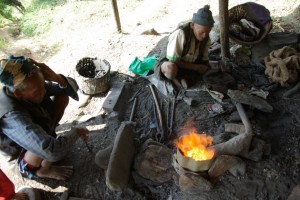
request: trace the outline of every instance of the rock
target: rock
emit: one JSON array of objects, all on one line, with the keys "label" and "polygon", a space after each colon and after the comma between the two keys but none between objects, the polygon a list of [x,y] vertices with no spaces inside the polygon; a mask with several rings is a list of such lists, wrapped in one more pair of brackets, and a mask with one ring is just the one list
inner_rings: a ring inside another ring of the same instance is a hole
[{"label": "rock", "polygon": [[117,82],[119,83],[113,83],[109,91],[107,96],[106,97],[102,106],[103,110],[104,110],[108,113],[110,113],[116,110],[117,104],[119,100],[120,96],[122,96],[122,94],[124,90],[124,85],[125,84]]},{"label": "rock", "polygon": [[138,174],[145,178],[153,181],[154,182],[164,183],[172,179],[172,177],[175,171],[172,165],[172,153],[171,149],[170,149],[165,146],[161,144],[160,145],[150,144],[150,145],[145,148],[147,149],[142,150],[138,155],[135,160],[134,168],[135,168]]},{"label": "rock", "polygon": [[116,191],[120,191],[128,186],[128,180],[129,182],[135,151],[135,144],[134,142],[135,134],[133,130],[133,122],[122,122],[122,123],[118,130],[117,134],[115,138],[113,148],[110,157],[106,173],[106,184],[110,190]]},{"label": "rock", "polygon": [[99,150],[95,156],[95,162],[101,169],[105,170],[107,169],[110,157],[113,147],[113,145],[111,145],[106,148],[102,150]]},{"label": "rock", "polygon": [[254,107],[264,112],[268,112],[269,113],[273,112],[273,108],[267,101],[262,98],[255,96],[249,94],[245,92],[237,90],[228,90],[227,94],[232,100],[238,102],[242,104],[246,104]]},{"label": "rock", "polygon": [[240,134],[245,133],[245,126],[242,124],[241,124],[228,123],[224,125],[225,127],[225,132],[231,132]]},{"label": "rock", "polygon": [[287,200],[299,200],[300,198],[300,185],[298,185],[294,187],[291,194],[289,196]]},{"label": "rock", "polygon": [[249,146],[250,146],[252,138],[252,135],[250,134],[240,134],[232,138],[225,142],[213,145],[209,147],[214,149],[216,153],[216,155],[237,155],[242,152],[244,151],[248,151]]},{"label": "rock", "polygon": [[237,176],[242,175],[242,177],[245,173],[246,169],[246,163],[241,159],[237,157],[234,157],[237,159],[237,163],[232,167],[228,170],[232,175]]},{"label": "rock", "polygon": [[262,140],[257,138],[253,138],[251,143],[250,146],[249,151],[243,152],[239,154],[239,155],[243,157],[254,161],[258,161],[261,160],[262,156],[266,154],[264,153],[269,153],[266,151],[270,151],[270,146],[266,145],[265,141]]},{"label": "rock", "polygon": [[228,170],[230,169],[237,164],[240,163],[240,159],[234,156],[224,155],[223,155],[216,157],[216,158],[212,165],[208,171],[209,176],[212,177],[218,177],[222,175]]},{"label": "rock", "polygon": [[179,186],[181,190],[182,191],[189,194],[199,194],[206,191],[211,191],[213,187],[212,183],[211,183],[206,179],[201,176],[197,175],[193,175],[189,174],[190,175],[180,175],[179,180]]},{"label": "rock", "polygon": [[[238,111],[235,111],[231,113],[229,117],[229,122],[236,122],[241,121],[241,119],[239,115]],[[247,110],[246,113],[247,116],[250,120],[254,115],[253,110]]]}]

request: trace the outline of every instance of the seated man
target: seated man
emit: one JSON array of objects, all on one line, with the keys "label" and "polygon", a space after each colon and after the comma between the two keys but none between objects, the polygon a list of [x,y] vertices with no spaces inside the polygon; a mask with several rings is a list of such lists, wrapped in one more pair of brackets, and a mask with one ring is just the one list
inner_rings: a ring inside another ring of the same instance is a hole
[{"label": "seated man", "polygon": [[72,166],[53,166],[52,162],[60,161],[79,137],[86,141],[88,132],[86,128],[74,128],[69,132],[61,136],[56,137],[55,129],[63,115],[65,109],[68,104],[70,96],[77,100],[79,99],[77,93],[78,87],[75,80],[56,73],[43,63],[36,62],[32,59],[26,59],[23,57],[17,57],[11,56],[5,59],[0,60],[0,82],[5,85],[0,90],[0,153],[10,157],[10,161],[18,158],[18,167],[22,176],[33,179],[39,177],[61,180],[69,179],[73,172]]},{"label": "seated man", "polygon": [[166,57],[162,59],[160,64],[157,65],[155,71],[159,70],[166,78],[170,80],[178,87],[182,87],[186,89],[191,82],[193,77],[198,74],[204,74],[208,70],[209,66],[208,50],[210,46],[211,42],[209,36],[209,34],[214,24],[212,13],[209,9],[208,4],[202,8],[198,10],[198,12],[193,14],[192,21],[187,23],[183,24],[169,36],[166,54]]}]

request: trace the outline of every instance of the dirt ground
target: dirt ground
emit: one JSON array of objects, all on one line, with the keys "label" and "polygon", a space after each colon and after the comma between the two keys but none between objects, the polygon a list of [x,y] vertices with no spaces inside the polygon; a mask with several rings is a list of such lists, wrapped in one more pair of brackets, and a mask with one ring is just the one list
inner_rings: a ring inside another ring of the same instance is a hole
[{"label": "dirt ground", "polygon": [[[273,113],[267,113],[245,106],[245,110],[250,110],[254,113],[251,121],[256,137],[262,139],[271,145],[271,153],[257,162],[243,159],[246,163],[246,175],[236,177],[228,173],[210,181],[215,185],[212,191],[196,195],[187,194],[181,191],[174,180],[161,184],[157,184],[145,181],[138,182],[131,176],[130,187],[122,192],[114,192],[109,190],[105,183],[105,172],[95,164],[95,154],[112,144],[121,121],[128,120],[133,102],[131,98],[136,94],[137,100],[136,112],[133,119],[136,123],[136,146],[137,151],[143,142],[150,138],[155,139],[155,130],[152,126],[155,122],[153,111],[154,103],[148,80],[136,76],[128,70],[128,64],[135,56],[140,57],[155,53],[161,48],[160,43],[176,26],[178,22],[189,18],[196,8],[200,8],[204,3],[194,0],[186,2],[178,0],[169,0],[156,2],[145,0],[136,8],[125,8],[119,11],[124,34],[116,33],[113,17],[105,19],[100,22],[96,15],[86,22],[72,13],[64,17],[64,26],[56,28],[65,34],[56,35],[52,31],[42,40],[30,40],[22,38],[9,38],[15,43],[3,53],[17,52],[42,60],[58,72],[73,76],[75,66],[78,60],[84,57],[97,57],[109,61],[111,65],[111,83],[125,83],[125,93],[122,97],[115,112],[106,114],[101,107],[107,94],[88,96],[80,93],[79,103],[72,100],[57,130],[58,133],[69,130],[74,121],[87,121],[83,124],[92,128],[88,144],[92,151],[91,153],[82,141],[78,141],[65,159],[57,164],[62,165],[73,165],[75,170],[71,179],[67,181],[31,180],[23,179],[15,175],[10,176],[15,183],[17,188],[23,185],[29,185],[39,189],[42,194],[42,199],[48,200],[63,199],[64,195],[86,199],[166,199],[170,200],[195,199],[211,200],[228,199],[261,199],[278,200],[287,199],[293,188],[300,183],[300,121],[299,92],[287,98],[281,96],[289,88],[273,87],[267,99],[274,109]],[[178,130],[190,117],[196,116],[195,122],[199,131],[208,133],[216,137],[224,133],[224,123],[230,122],[234,108],[223,114],[212,116],[207,112],[207,105],[216,102],[206,91],[190,93],[197,96],[195,105],[189,106],[182,100],[176,101],[176,109],[173,125],[173,133],[166,145],[174,151],[172,140],[177,137]],[[256,2],[266,6],[274,17],[287,16],[293,11],[299,9],[299,5],[294,6],[295,1],[280,2],[276,3],[266,0]],[[251,88],[255,83],[250,74],[254,68],[242,66],[232,73],[238,84]],[[61,50],[53,54],[47,50],[47,42],[51,43],[55,38],[64,41]],[[156,90],[163,114],[167,113],[169,99]],[[218,24],[218,1],[210,1],[211,9]],[[289,23],[279,26],[285,30],[290,30],[294,23],[299,23],[299,17]],[[148,35],[140,34],[142,30],[147,30],[153,27],[160,35]],[[233,6],[247,1],[229,1],[229,8]],[[43,48],[34,46],[38,44],[44,44]]]}]

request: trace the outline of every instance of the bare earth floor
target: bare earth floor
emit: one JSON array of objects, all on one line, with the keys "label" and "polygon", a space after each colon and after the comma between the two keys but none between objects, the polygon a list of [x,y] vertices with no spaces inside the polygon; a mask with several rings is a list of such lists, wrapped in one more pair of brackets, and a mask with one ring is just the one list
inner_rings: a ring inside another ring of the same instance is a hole
[{"label": "bare earth floor", "polygon": [[[114,23],[112,18],[103,20],[101,28],[96,24],[100,22],[94,18],[82,26],[91,28],[80,29],[80,24],[70,24],[75,28],[58,38],[64,40],[61,50],[54,55],[43,55],[41,51],[34,48],[34,42],[22,40],[17,41],[20,49],[15,48],[7,49],[5,53],[21,49],[25,46],[30,50],[29,55],[36,59],[40,59],[46,63],[58,72],[73,76],[75,66],[78,60],[85,56],[96,57],[108,60],[112,66],[111,84],[125,84],[126,91],[121,97],[115,112],[107,113],[101,108],[108,93],[92,96],[81,94],[79,103],[72,100],[57,130],[58,134],[64,131],[68,131],[75,121],[84,121],[91,131],[88,143],[91,153],[83,141],[77,141],[74,147],[65,158],[57,165],[74,165],[74,175],[67,181],[32,180],[24,179],[17,175],[15,170],[10,169],[1,163],[1,169],[5,166],[5,170],[18,188],[24,185],[29,185],[41,191],[43,200],[67,199],[67,196],[85,199],[158,199],[178,200],[187,199],[220,200],[225,199],[247,199],[276,200],[287,199],[294,187],[300,184],[300,118],[300,92],[288,97],[283,97],[283,93],[288,89],[279,87],[270,92],[267,101],[274,109],[272,113],[266,113],[245,105],[246,111],[251,111],[253,115],[250,120],[256,137],[271,145],[271,152],[258,161],[243,159],[246,164],[246,171],[244,175],[234,176],[228,172],[217,178],[210,180],[214,188],[210,191],[195,195],[188,194],[181,191],[175,179],[161,184],[133,179],[134,169],[132,171],[129,187],[122,192],[115,192],[108,189],[105,182],[105,171],[95,164],[95,156],[97,152],[113,144],[116,134],[121,122],[129,119],[133,102],[131,98],[136,94],[137,100],[136,112],[133,119],[136,123],[135,131],[136,137],[136,155],[143,142],[150,138],[155,139],[156,129],[152,127],[156,120],[153,113],[154,107],[154,102],[149,85],[149,81],[143,78],[138,78],[128,70],[128,65],[134,56],[142,57],[157,51],[157,45],[170,31],[174,29],[179,21],[187,19],[195,9],[205,4],[195,0],[188,3],[178,0],[168,0],[155,4],[151,0],[146,0],[130,13],[124,14],[123,25],[126,33],[116,33],[113,26],[107,26]],[[175,154],[176,150],[172,143],[173,139],[177,138],[180,127],[192,116],[196,116],[195,122],[199,132],[206,132],[215,137],[224,134],[224,124],[231,121],[232,114],[235,110],[234,106],[228,112],[213,116],[207,111],[207,105],[217,102],[206,92],[202,90],[192,94],[197,96],[195,105],[189,106],[184,100],[177,100],[173,125],[173,133],[166,144]],[[254,84],[245,71],[250,69],[240,67],[236,72],[232,74],[238,83],[250,88]],[[287,15],[288,11],[293,10],[294,5],[274,3],[270,4],[268,0],[260,2],[274,12],[280,10],[282,15]],[[159,102],[162,107],[162,113],[167,113],[168,98],[156,90]],[[140,27],[153,27],[160,35],[144,35],[138,34]],[[216,19],[218,14],[218,1],[209,1]],[[243,2],[239,1],[230,1],[230,7]],[[150,8],[148,15],[141,13]],[[136,18],[134,14],[140,15],[140,19]],[[234,105],[229,99],[229,104]],[[127,13],[123,9],[121,13]],[[137,26],[140,22],[142,26]]]}]

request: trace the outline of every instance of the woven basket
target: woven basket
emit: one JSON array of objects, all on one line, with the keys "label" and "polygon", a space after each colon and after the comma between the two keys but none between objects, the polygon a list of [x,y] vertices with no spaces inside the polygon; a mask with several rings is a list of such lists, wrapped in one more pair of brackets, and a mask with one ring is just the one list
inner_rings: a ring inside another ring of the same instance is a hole
[{"label": "woven basket", "polygon": [[104,93],[109,89],[110,85],[110,70],[111,66],[110,66],[109,62],[104,59],[103,60],[96,58],[85,57],[81,59],[80,59],[77,64],[74,76],[78,83],[79,87],[80,90],[85,94],[95,94]]},{"label": "woven basket", "polygon": [[250,41],[246,41],[234,35],[229,32],[229,37],[235,42],[239,44],[246,45],[250,45],[258,43],[263,40],[270,31],[272,28],[272,19],[271,19],[269,10],[267,9],[263,6],[259,4],[252,2],[249,2],[235,6],[228,10],[229,23],[229,27],[230,26],[235,23],[238,23],[241,19],[245,19],[252,22],[254,25],[260,29],[260,32],[258,36],[254,39]]}]

